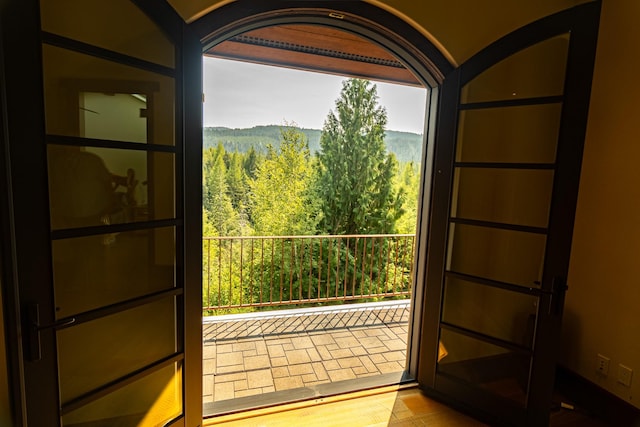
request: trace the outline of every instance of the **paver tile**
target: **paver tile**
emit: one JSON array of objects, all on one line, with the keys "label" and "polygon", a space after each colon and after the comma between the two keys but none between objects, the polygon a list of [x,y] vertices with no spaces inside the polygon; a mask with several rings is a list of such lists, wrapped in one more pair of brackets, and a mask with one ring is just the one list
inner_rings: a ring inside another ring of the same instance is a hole
[{"label": "paver tile", "polygon": [[215,383],[213,396],[215,401],[225,400],[234,398],[234,386],[232,382],[216,384]]},{"label": "paver tile", "polygon": [[251,341],[246,341],[248,342],[240,342],[234,343],[232,344],[233,352],[240,352],[250,350],[255,350],[255,342]]},{"label": "paver tile", "polygon": [[323,364],[318,362],[314,363],[311,363],[315,374],[318,380],[324,380],[328,379],[328,376],[325,368]]},{"label": "paver tile", "polygon": [[287,358],[285,357],[276,357],[270,359],[271,363],[271,366],[274,367],[286,366],[289,364]]},{"label": "paver tile", "polygon": [[297,375],[309,374],[314,372],[313,370],[313,366],[309,363],[302,363],[304,364],[289,365],[288,368],[290,374],[294,376]]},{"label": "paver tile", "polygon": [[340,369],[340,367],[339,363],[335,360],[330,360],[322,362],[326,370],[331,370]]},{"label": "paver tile", "polygon": [[318,379],[314,373],[312,373],[308,374],[302,375],[302,381],[306,384],[307,384],[311,382],[316,382]]},{"label": "paver tile", "polygon": [[310,338],[316,346],[332,344],[335,344],[335,340],[329,334],[323,333],[324,334],[314,335],[310,336]]},{"label": "paver tile", "polygon": [[295,350],[291,351],[286,351],[286,357],[289,364],[292,365],[302,363],[308,363],[312,361],[309,355],[306,350]]},{"label": "paver tile", "polygon": [[247,376],[248,386],[250,388],[265,387],[273,385],[273,378],[271,374],[271,369],[260,369],[262,370],[251,371],[247,372]]},{"label": "paver tile", "polygon": [[403,366],[399,364],[400,363],[393,361],[395,362],[387,362],[378,364],[377,366],[380,372],[383,374],[403,371]]},{"label": "paver tile", "polygon": [[311,361],[314,362],[320,361],[323,359],[322,358],[316,348],[310,348],[305,350],[307,351],[307,352]]},{"label": "paver tile", "polygon": [[292,338],[292,343],[295,349],[306,349],[315,347],[313,342],[309,337],[305,336],[306,337],[300,337]]},{"label": "paver tile", "polygon": [[271,366],[269,357],[265,355],[258,356],[248,357],[244,359],[245,369],[248,370],[254,369],[267,368]]},{"label": "paver tile", "polygon": [[337,349],[339,350],[334,350],[330,352],[333,358],[336,359],[353,356],[353,353],[348,349]]},{"label": "paver tile", "polygon": [[345,368],[362,367],[362,363],[358,357],[351,357],[347,358],[339,359],[338,362],[341,368]]},{"label": "paver tile", "polygon": [[244,366],[245,365],[242,364],[238,365],[233,365],[218,367],[216,370],[216,374],[222,374],[239,372],[243,372],[244,370]]},{"label": "paver tile", "polygon": [[228,382],[232,382],[240,380],[246,380],[246,372],[235,372],[233,373],[216,375],[214,378],[215,382],[218,383]]},{"label": "paver tile", "polygon": [[248,389],[248,382],[245,378],[245,380],[241,380],[237,381],[234,382],[234,391],[236,392]]},{"label": "paver tile", "polygon": [[387,353],[383,353],[383,357],[388,361],[395,361],[400,362],[405,360],[406,358],[404,352],[398,351],[395,351]]},{"label": "paver tile", "polygon": [[357,347],[353,347],[350,349],[354,355],[359,356],[368,354],[367,350],[362,346],[355,346]]},{"label": "paver tile", "polygon": [[277,345],[268,345],[267,348],[270,357],[283,357],[285,354],[284,350],[280,344],[275,344]]},{"label": "paver tile", "polygon": [[231,352],[233,353],[225,353],[218,355],[216,363],[217,367],[220,367],[234,365],[238,365],[243,363],[243,358],[242,353]]},{"label": "paver tile", "polygon": [[217,354],[234,352],[233,351],[233,347],[232,344],[220,344],[215,346]]},{"label": "paver tile", "polygon": [[272,368],[272,375],[274,379],[277,378],[286,377],[290,376],[289,371],[287,366],[284,366],[280,367],[276,367]]},{"label": "paver tile", "polygon": [[282,378],[278,378],[274,379],[275,387],[276,391],[286,390],[295,388],[299,388],[305,386],[300,376],[292,376],[290,377]]},{"label": "paver tile", "polygon": [[341,369],[328,371],[328,374],[332,382],[340,381],[344,380],[355,379],[356,377],[352,369],[348,368],[349,369]]},{"label": "paver tile", "polygon": [[316,349],[318,352],[322,360],[328,360],[332,359],[331,353],[327,349],[325,346],[317,346]]},{"label": "paver tile", "polygon": [[335,340],[337,345],[341,348],[349,348],[353,347],[360,346],[360,344],[358,340],[354,337],[353,336],[349,336],[349,337],[340,338],[336,338]]}]

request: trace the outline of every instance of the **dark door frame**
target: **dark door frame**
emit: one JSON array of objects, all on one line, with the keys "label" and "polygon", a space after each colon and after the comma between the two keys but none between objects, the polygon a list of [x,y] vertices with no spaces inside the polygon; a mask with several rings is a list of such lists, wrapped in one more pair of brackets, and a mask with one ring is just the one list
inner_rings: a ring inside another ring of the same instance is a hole
[{"label": "dark door frame", "polygon": [[421,366],[419,354],[421,334],[410,332],[420,330],[423,315],[425,282],[426,246],[432,171],[437,103],[439,98],[439,88],[444,78],[455,68],[436,47],[420,32],[396,16],[368,3],[348,1],[304,1],[262,2],[258,4],[249,0],[239,0],[217,9],[189,24],[200,38],[203,52],[239,34],[259,28],[288,24],[309,24],[326,26],[352,33],[386,49],[407,67],[428,90],[423,146],[420,196],[422,201],[419,208],[417,230],[418,242],[415,256],[416,270],[416,283],[412,297],[407,370],[409,379],[417,379]]}]

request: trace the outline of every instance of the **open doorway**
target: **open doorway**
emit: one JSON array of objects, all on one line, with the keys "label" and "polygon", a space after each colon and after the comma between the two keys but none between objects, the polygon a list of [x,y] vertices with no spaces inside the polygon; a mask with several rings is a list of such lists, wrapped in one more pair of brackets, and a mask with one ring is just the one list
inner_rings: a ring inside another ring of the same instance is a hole
[{"label": "open doorway", "polygon": [[[317,26],[284,25],[247,32],[215,46],[204,57],[203,264],[204,367],[203,398],[206,415],[392,384],[413,379],[408,364],[410,301],[415,285],[416,232],[421,176],[425,155],[425,112],[430,92],[390,53],[366,40],[346,32]],[[366,120],[354,117],[366,114]]]}]

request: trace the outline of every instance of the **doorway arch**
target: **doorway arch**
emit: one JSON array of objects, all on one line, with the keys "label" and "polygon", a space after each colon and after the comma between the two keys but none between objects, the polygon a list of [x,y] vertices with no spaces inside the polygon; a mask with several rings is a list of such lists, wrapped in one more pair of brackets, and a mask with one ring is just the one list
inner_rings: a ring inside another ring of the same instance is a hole
[{"label": "doorway arch", "polygon": [[425,305],[425,274],[429,207],[435,135],[436,112],[439,101],[439,88],[445,78],[455,67],[447,59],[443,53],[418,30],[392,13],[366,2],[322,1],[264,3],[256,6],[253,2],[240,0],[226,4],[189,24],[201,41],[203,53],[235,37],[254,30],[285,25],[311,25],[328,27],[353,34],[385,49],[409,70],[428,91],[421,164],[421,185],[419,197],[418,223],[416,227],[415,284],[412,296],[411,318],[409,323],[408,360],[406,370],[410,378],[418,379],[420,364],[421,333],[424,329],[423,309]]}]

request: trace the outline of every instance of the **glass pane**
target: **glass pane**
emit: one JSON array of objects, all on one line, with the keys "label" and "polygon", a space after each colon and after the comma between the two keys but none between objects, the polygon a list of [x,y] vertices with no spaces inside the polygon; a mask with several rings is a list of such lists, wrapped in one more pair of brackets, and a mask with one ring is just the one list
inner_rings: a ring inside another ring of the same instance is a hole
[{"label": "glass pane", "polygon": [[109,316],[57,331],[59,377],[62,403],[64,403],[170,355],[176,352],[175,298],[165,298],[158,301]]},{"label": "glass pane", "polygon": [[489,169],[487,168],[456,168],[454,187],[457,193],[457,198],[453,205],[452,213],[454,217],[512,224],[541,227],[547,227],[552,192],[554,171],[548,170]]},{"label": "glass pane", "polygon": [[515,353],[507,349],[447,330],[441,329],[441,343],[446,350],[447,354],[438,364],[438,372],[446,373],[493,393],[511,400],[522,406],[526,406],[529,372],[531,361],[530,356]]},{"label": "glass pane", "polygon": [[451,223],[450,228],[450,235],[448,265],[448,270],[494,280],[528,287],[539,286],[536,282],[541,280],[542,268],[547,235]]},{"label": "glass pane", "polygon": [[129,142],[139,142],[166,145],[174,145],[175,133],[174,116],[175,94],[174,79],[169,77],[45,44],[43,48],[43,59],[46,130],[48,134],[86,137]]},{"label": "glass pane", "polygon": [[124,427],[150,427],[163,426],[169,421],[182,414],[182,372],[181,365],[176,363],[151,374],[62,417],[62,424],[66,427],[76,426],[107,427],[119,426]]},{"label": "glass pane", "polygon": [[169,67],[174,67],[175,48],[173,44],[159,28],[133,3],[128,0],[110,0],[106,2],[101,2],[81,0],[40,0],[42,28],[45,31],[152,62]]},{"label": "glass pane", "polygon": [[447,278],[446,281],[442,320],[450,324],[471,330],[500,339],[531,348],[533,340],[533,333],[537,311],[538,297],[477,284],[454,278]]},{"label": "glass pane", "polygon": [[460,112],[457,147],[456,160],[460,162],[551,163],[555,163],[562,104],[552,104],[471,110],[464,110]]},{"label": "glass pane", "polygon": [[142,143],[147,143],[147,123],[146,114],[149,110],[147,108],[147,97],[143,94],[131,94],[117,93],[109,94],[93,92],[80,92],[79,97],[79,136],[89,138]]},{"label": "glass pane", "polygon": [[[175,232],[173,228],[162,228],[58,240],[52,242],[54,280],[57,318],[61,318],[155,292],[175,287]],[[166,252],[172,256],[159,256]]]},{"label": "glass pane", "polygon": [[107,148],[48,145],[49,184],[51,225],[53,229],[71,228],[122,223],[160,219],[169,219],[175,217],[174,170],[174,154],[169,153]]},{"label": "glass pane", "polygon": [[510,56],[486,70],[472,80],[462,89],[461,102],[467,103],[562,95],[563,93],[569,41],[568,33],[541,42]]}]

